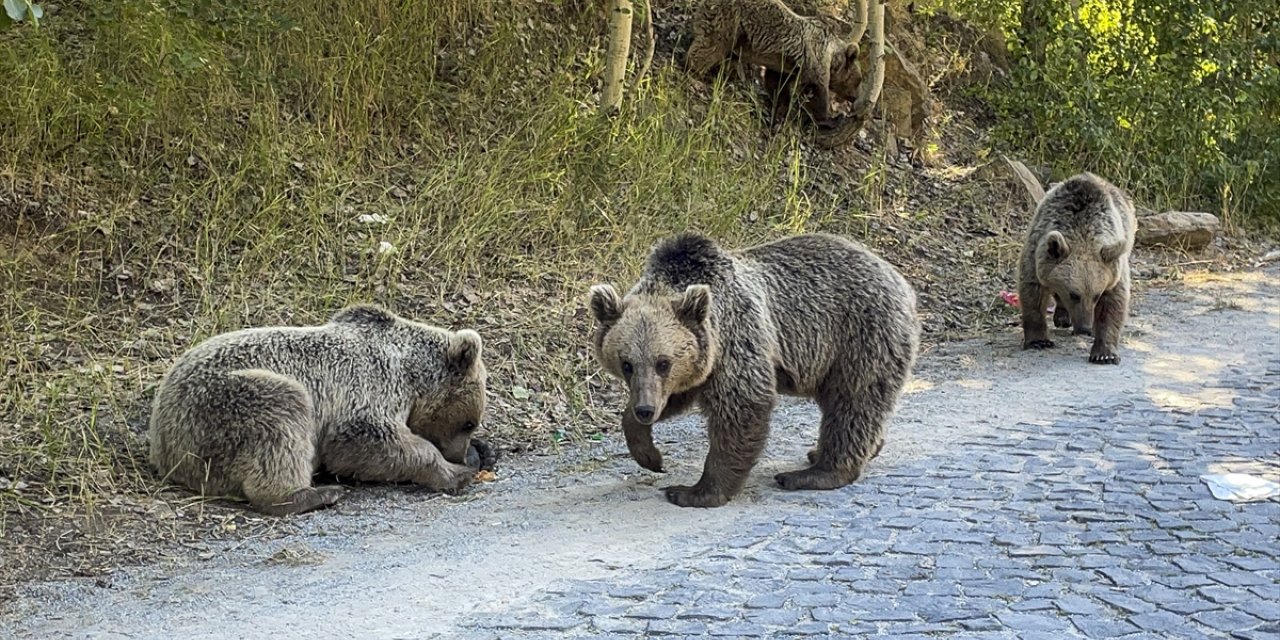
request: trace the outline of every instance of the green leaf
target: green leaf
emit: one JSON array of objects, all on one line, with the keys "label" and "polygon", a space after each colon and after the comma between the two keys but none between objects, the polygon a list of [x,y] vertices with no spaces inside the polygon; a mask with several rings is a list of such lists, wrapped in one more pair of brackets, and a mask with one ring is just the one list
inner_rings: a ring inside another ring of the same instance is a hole
[{"label": "green leaf", "polygon": [[520,400],[526,400],[532,396],[532,392],[528,389],[521,386],[516,385],[511,388],[513,398]]},{"label": "green leaf", "polygon": [[4,4],[6,12],[11,19],[15,21],[21,21],[25,18],[27,10],[27,2],[24,0],[5,0]]}]

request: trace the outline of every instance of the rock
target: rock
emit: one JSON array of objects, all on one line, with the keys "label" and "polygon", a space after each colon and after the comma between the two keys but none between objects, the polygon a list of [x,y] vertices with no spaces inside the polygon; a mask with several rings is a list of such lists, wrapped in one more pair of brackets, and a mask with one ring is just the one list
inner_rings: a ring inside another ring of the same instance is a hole
[{"label": "rock", "polygon": [[1142,246],[1166,246],[1192,250],[1202,249],[1210,243],[1220,227],[1219,219],[1212,214],[1201,212],[1183,212],[1173,211],[1139,217],[1135,241]]}]

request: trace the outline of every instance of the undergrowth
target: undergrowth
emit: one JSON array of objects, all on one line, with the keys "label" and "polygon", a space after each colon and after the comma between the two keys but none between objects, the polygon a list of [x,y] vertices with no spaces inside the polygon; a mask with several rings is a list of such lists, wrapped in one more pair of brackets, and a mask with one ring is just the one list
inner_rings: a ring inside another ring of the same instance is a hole
[{"label": "undergrowth", "polygon": [[0,412],[11,427],[0,438],[0,500],[5,512],[69,501],[91,507],[106,495],[154,488],[143,441],[149,392],[173,357],[205,336],[254,324],[319,322],[342,304],[370,299],[422,320],[450,327],[473,326],[491,339],[486,352],[497,382],[491,436],[516,445],[582,437],[593,431],[591,394],[606,391],[583,349],[581,296],[592,280],[633,278],[647,246],[663,234],[694,227],[733,241],[806,226],[812,203],[777,184],[804,180],[795,139],[784,134],[762,142],[753,102],[717,83],[707,96],[692,96],[679,69],[660,65],[630,93],[621,116],[604,120],[595,109],[602,54],[600,13],[547,2],[253,2],[117,0],[67,3],[35,29],[26,24],[0,31],[0,71],[14,90],[0,105],[0,205],[6,249],[0,258],[0,361],[5,364]]}]

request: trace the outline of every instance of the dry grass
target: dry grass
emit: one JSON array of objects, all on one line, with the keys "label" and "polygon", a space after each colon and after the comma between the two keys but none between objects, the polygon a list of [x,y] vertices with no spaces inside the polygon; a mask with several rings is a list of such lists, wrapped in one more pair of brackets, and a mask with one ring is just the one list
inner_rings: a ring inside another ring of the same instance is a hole
[{"label": "dry grass", "polygon": [[764,131],[751,92],[721,82],[699,91],[671,61],[670,32],[683,29],[682,2],[661,3],[662,39],[655,67],[615,121],[600,120],[594,109],[602,55],[602,16],[554,2],[376,2],[198,3],[122,0],[109,3],[68,2],[37,31],[25,27],[0,30],[0,70],[18,99],[0,101],[0,517],[0,586],[38,575],[97,575],[121,564],[197,549],[210,539],[284,534],[290,525],[161,486],[146,463],[145,426],[151,390],[174,357],[205,336],[249,325],[317,322],[347,302],[370,300],[442,327],[474,327],[484,335],[492,383],[489,435],[510,452],[605,436],[616,421],[617,386],[601,376],[588,355],[583,293],[602,278],[625,286],[656,237],[697,228],[737,245],[804,230],[829,230],[857,236],[898,264],[917,286],[931,341],[987,330],[1013,318],[996,294],[1009,283],[1025,213],[1012,183],[966,175],[985,158],[984,132],[970,116],[948,111],[930,145],[931,168],[910,165],[865,143],[833,154],[810,150],[799,130]]}]

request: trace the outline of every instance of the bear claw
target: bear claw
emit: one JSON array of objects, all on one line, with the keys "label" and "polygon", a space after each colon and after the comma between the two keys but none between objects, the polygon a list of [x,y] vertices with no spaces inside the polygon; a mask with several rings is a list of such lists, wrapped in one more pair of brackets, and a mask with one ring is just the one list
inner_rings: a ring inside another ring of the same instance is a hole
[{"label": "bear claw", "polygon": [[485,471],[490,471],[494,470],[499,456],[498,451],[485,441],[477,438],[473,438],[466,454],[466,465],[476,470]]},{"label": "bear claw", "polygon": [[1115,353],[1097,353],[1095,354],[1091,354],[1088,361],[1094,364],[1107,364],[1118,365],[1121,359],[1119,355]]},{"label": "bear claw", "polygon": [[648,470],[659,473],[664,473],[662,454],[655,447],[649,447],[647,450],[633,451],[632,456],[639,466]]}]

